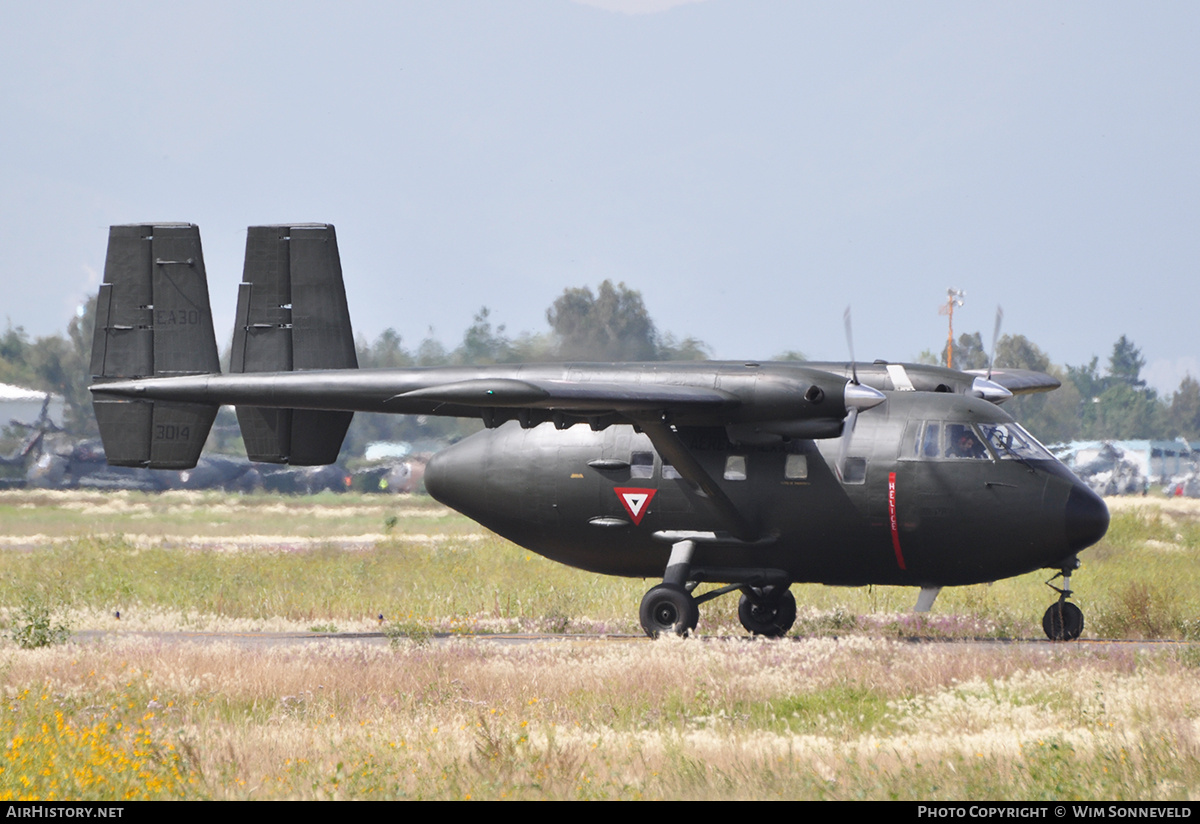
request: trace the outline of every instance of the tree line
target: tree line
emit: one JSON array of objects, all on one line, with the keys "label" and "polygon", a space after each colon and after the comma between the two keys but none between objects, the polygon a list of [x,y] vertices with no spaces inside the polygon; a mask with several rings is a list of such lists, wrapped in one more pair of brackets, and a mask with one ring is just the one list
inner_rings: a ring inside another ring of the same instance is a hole
[{"label": "tree line", "polygon": [[[1162,398],[1140,375],[1146,363],[1139,348],[1123,334],[1116,340],[1102,372],[1098,356],[1085,365],[1055,365],[1046,353],[1022,335],[1004,335],[997,341],[995,366],[1030,369],[1051,374],[1062,382],[1062,387],[1052,392],[1014,398],[1005,404],[1005,409],[1045,443],[1081,440],[1148,439],[1200,439],[1200,383],[1189,373],[1174,392]],[[983,369],[989,366],[989,355],[984,349],[980,332],[961,335],[954,345],[953,362],[956,369]],[[938,360],[928,350],[921,355],[923,362],[946,364],[946,349]]]},{"label": "tree line", "polygon": [[[458,345],[449,349],[431,334],[409,349],[395,329],[386,329],[372,341],[360,336],[357,345],[360,367],[413,367],[567,361],[603,361],[706,360],[711,348],[695,337],[678,338],[657,328],[638,291],[606,279],[594,291],[588,286],[565,289],[546,311],[547,331],[509,336],[504,325],[495,325],[486,306],[477,312]],[[1123,335],[1115,342],[1103,371],[1098,356],[1080,366],[1052,364],[1051,357],[1023,335],[1003,335],[997,343],[995,365],[1047,372],[1063,382],[1058,391],[1012,399],[1004,407],[1044,442],[1090,439],[1170,438],[1200,439],[1200,382],[1189,374],[1170,396],[1160,397],[1140,376],[1146,362],[1137,346]],[[86,437],[97,433],[89,396],[90,354],[95,308],[94,298],[71,320],[65,333],[31,339],[22,327],[9,324],[0,339],[0,381],[62,394],[65,400],[65,426],[73,434]],[[367,443],[377,440],[451,440],[478,427],[477,423],[448,419],[379,415],[356,415],[343,454],[360,454]],[[953,347],[953,364],[960,369],[986,369],[990,359],[979,332],[960,335]],[[237,432],[230,414],[224,410],[216,428],[219,442],[236,438],[224,433]],[[929,349],[917,356],[920,362],[945,365],[950,350],[944,348],[939,357]],[[775,360],[804,360],[801,352],[778,353]]]}]

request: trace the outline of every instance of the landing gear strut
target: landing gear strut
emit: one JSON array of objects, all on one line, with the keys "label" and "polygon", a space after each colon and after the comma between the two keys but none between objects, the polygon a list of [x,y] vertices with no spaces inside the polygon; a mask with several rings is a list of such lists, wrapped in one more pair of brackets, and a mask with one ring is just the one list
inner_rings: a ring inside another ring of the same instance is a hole
[{"label": "landing gear strut", "polygon": [[[1084,625],[1084,617],[1080,608],[1067,600],[1073,594],[1070,588],[1070,573],[1080,565],[1076,558],[1073,565],[1064,568],[1055,576],[1045,583],[1060,594],[1059,600],[1048,608],[1043,617],[1043,629],[1048,638],[1053,641],[1073,641],[1081,635]],[[1063,577],[1063,586],[1060,588],[1051,583],[1059,577]]]}]

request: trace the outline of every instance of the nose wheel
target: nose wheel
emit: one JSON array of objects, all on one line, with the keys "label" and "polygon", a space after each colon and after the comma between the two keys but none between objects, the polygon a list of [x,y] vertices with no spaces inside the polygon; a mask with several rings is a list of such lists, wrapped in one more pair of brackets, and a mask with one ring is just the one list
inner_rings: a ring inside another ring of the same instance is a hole
[{"label": "nose wheel", "polygon": [[[1080,637],[1084,626],[1084,617],[1081,609],[1073,603],[1067,600],[1073,594],[1070,588],[1070,573],[1079,566],[1077,559],[1073,567],[1065,568],[1046,584],[1059,593],[1059,600],[1048,608],[1044,615],[1042,624],[1046,636],[1053,641],[1072,641]],[[1062,588],[1057,587],[1051,582],[1061,576],[1064,582]]]},{"label": "nose wheel", "polygon": [[1043,618],[1043,628],[1048,638],[1053,641],[1071,641],[1076,639],[1081,635],[1084,624],[1084,617],[1080,608],[1069,601],[1061,600],[1047,609]]}]

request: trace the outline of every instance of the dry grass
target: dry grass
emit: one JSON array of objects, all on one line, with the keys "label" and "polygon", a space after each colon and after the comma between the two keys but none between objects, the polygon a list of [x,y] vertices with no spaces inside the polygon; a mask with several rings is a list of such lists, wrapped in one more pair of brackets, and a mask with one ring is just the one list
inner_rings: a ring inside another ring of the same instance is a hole
[{"label": "dry grass", "polygon": [[[79,727],[91,722],[95,708],[122,708],[139,723],[139,735],[181,758],[167,763],[179,776],[155,797],[250,798],[1030,798],[1196,798],[1200,791],[1200,678],[1175,651],[1095,653],[1073,646],[1031,652],[1006,646],[915,645],[856,636],[842,640],[561,642],[517,645],[463,639],[427,645],[369,646],[351,641],[252,650],[232,644],[171,644],[129,638],[29,652],[8,650],[1,666],[10,703],[28,689],[45,696],[44,712],[60,712]],[[20,777],[0,772],[0,791]]]}]

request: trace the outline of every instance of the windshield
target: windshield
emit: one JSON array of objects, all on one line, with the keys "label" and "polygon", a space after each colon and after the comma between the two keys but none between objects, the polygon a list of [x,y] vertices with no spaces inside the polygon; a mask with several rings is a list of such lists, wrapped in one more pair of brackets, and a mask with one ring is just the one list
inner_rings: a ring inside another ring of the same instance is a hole
[{"label": "windshield", "polygon": [[1031,435],[1019,425],[1015,423],[1003,423],[999,424],[979,424],[978,428],[1000,458],[1004,459],[1053,460],[1053,456]]}]

